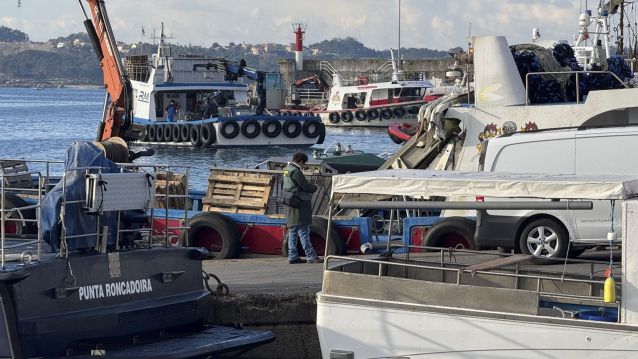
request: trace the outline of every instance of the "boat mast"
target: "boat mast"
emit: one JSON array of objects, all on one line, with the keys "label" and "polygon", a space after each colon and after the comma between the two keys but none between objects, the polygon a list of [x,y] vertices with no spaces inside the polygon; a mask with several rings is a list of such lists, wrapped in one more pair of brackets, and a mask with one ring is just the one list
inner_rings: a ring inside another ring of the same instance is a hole
[{"label": "boat mast", "polygon": [[398,17],[398,42],[397,59],[399,62],[399,69],[403,68],[402,67],[400,51],[401,47],[401,0],[399,0]]}]

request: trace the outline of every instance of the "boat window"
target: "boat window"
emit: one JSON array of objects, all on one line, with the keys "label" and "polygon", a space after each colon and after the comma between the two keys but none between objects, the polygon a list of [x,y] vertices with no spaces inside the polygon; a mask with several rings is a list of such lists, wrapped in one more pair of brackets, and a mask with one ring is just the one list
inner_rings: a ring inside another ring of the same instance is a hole
[{"label": "boat window", "polygon": [[370,105],[373,106],[386,104],[390,101],[388,101],[391,96],[391,92],[387,89],[376,89],[371,92],[370,103]]},{"label": "boat window", "polygon": [[342,104],[342,108],[353,109],[358,108],[362,108],[365,102],[366,96],[366,92],[361,92],[363,93],[348,93],[344,95]]}]

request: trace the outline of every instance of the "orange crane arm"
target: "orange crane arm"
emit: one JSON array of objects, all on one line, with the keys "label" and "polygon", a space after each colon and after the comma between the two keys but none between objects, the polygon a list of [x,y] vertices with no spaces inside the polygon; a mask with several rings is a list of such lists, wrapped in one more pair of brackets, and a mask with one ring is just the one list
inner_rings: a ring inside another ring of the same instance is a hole
[{"label": "orange crane arm", "polygon": [[92,20],[88,19],[86,12],[84,12],[86,19],[84,23],[100,63],[103,74],[104,84],[108,96],[106,105],[104,109],[102,121],[98,130],[97,141],[103,141],[115,136],[123,137],[127,129],[131,128],[132,118],[132,92],[130,82],[121,61],[120,56],[112,29],[107,14],[104,0],[86,0],[90,9]]}]

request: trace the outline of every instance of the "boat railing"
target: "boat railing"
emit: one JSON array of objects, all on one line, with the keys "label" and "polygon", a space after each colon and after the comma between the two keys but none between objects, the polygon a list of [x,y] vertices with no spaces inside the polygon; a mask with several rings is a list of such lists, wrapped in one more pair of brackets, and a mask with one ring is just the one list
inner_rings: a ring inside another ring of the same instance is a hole
[{"label": "boat railing", "polygon": [[[594,305],[613,307],[620,307],[620,298],[614,303],[605,303],[602,293],[605,280],[601,273],[610,266],[608,262],[577,259],[561,260],[566,264],[580,265],[579,271],[567,273],[565,267],[561,271],[550,265],[536,265],[527,262],[528,256],[516,254],[434,247],[407,245],[391,245],[395,249],[402,248],[405,252],[402,258],[395,253],[386,252],[375,258],[361,258],[330,255],[325,258],[324,271],[338,271],[362,275],[370,275],[378,277],[393,277],[411,280],[437,282],[458,285],[468,285],[532,291],[537,293],[542,300],[551,301],[569,300]],[[409,248],[423,250],[429,252],[410,256]],[[618,274],[621,265],[616,263],[613,267]],[[477,262],[477,257],[484,260]]]},{"label": "boat railing", "polygon": [[298,91],[299,97],[303,100],[318,100],[325,101],[326,99],[326,93],[317,89],[311,89],[297,88],[297,93]]},{"label": "boat railing", "polygon": [[567,72],[555,71],[553,72],[530,72],[526,74],[525,79],[525,89],[526,105],[529,105],[529,84],[530,76],[547,76],[549,75],[554,76],[558,75],[567,76],[575,75],[575,91],[576,103],[579,104],[580,102],[580,81],[582,75],[590,74],[594,74],[609,75],[615,79],[623,88],[628,88],[628,85],[621,80],[616,74],[610,71],[573,71]]}]

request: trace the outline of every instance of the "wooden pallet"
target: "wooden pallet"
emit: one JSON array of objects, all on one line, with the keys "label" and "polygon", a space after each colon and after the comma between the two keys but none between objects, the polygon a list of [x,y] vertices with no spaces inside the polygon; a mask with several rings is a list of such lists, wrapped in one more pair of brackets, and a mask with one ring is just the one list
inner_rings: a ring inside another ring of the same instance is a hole
[{"label": "wooden pallet", "polygon": [[5,160],[0,161],[0,174],[3,174],[5,189],[19,189],[32,188],[34,187],[34,183],[25,161]]},{"label": "wooden pallet", "polygon": [[266,214],[268,203],[276,172],[265,170],[220,169],[212,168],[208,179],[209,183],[206,195],[203,200],[203,211],[211,211],[233,213],[260,214]]}]

